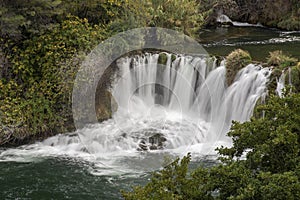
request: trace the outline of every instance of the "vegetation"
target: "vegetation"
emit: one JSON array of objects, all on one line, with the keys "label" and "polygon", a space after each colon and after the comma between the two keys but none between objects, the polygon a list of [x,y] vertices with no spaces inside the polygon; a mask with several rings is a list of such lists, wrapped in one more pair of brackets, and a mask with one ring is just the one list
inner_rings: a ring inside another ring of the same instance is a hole
[{"label": "vegetation", "polygon": [[269,57],[267,57],[267,65],[273,67],[273,70],[271,75],[271,79],[268,86],[270,93],[276,94],[275,93],[275,92],[277,85],[277,81],[284,72],[285,76],[286,85],[290,84],[289,81],[293,83],[295,91],[298,92],[300,91],[299,74],[299,69],[296,65],[298,60],[295,58],[285,55],[282,51],[278,50],[269,53]]},{"label": "vegetation", "polygon": [[252,59],[249,53],[245,51],[240,49],[237,49],[232,52],[226,57],[226,76],[227,84],[228,86],[232,84],[234,81],[234,79],[239,70],[250,64]]},{"label": "vegetation", "polygon": [[297,59],[293,58],[283,54],[283,52],[279,50],[272,52],[269,53],[269,56],[267,60],[267,64],[273,66],[280,66],[278,67],[282,68],[290,66],[295,65],[297,61]]},{"label": "vegetation", "polygon": [[24,138],[30,135],[45,134],[51,135],[56,133],[63,132],[71,128],[69,120],[71,120],[71,99],[72,84],[81,61],[86,53],[99,42],[105,38],[105,32],[98,26],[93,26],[89,24],[87,20],[83,20],[76,17],[69,16],[61,24],[39,36],[37,36],[23,42],[22,48],[15,47],[12,49],[14,56],[10,58],[11,64],[9,71],[5,78],[0,80],[1,93],[0,104],[2,114],[1,135],[0,143],[4,143]]},{"label": "vegetation", "polygon": [[188,164],[191,158],[189,154],[180,161],[178,159],[162,170],[154,174],[150,182],[144,187],[135,187],[132,192],[122,192],[125,199],[300,199],[300,156],[300,93],[288,93],[283,99],[276,96],[270,97],[268,103],[257,108],[260,112],[264,111],[266,115],[262,118],[252,118],[250,122],[241,123],[235,122],[228,134],[233,140],[233,148],[223,148],[217,149],[220,155],[219,159],[222,164],[207,168],[201,167],[191,172],[188,171]]}]

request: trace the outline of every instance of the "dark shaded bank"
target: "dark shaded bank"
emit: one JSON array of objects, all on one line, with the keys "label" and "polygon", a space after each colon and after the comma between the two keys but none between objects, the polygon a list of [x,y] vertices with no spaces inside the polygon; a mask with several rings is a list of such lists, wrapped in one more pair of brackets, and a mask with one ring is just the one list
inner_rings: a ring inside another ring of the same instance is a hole
[{"label": "dark shaded bank", "polygon": [[253,24],[259,23],[263,25],[268,27],[272,27],[287,30],[300,30],[300,2],[297,0],[276,0],[278,1],[270,0],[250,0],[252,1],[244,0],[223,0],[219,1],[204,1],[208,5],[213,6],[212,12],[209,16],[207,20],[207,25],[216,25],[216,19],[219,15],[224,14],[228,16],[232,21],[247,22]]}]

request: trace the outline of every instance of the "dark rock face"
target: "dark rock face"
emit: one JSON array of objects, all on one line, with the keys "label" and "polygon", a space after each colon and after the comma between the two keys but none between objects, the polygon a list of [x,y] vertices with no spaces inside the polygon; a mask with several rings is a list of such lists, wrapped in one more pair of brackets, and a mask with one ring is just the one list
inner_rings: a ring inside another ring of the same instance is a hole
[{"label": "dark rock face", "polygon": [[223,14],[217,17],[217,22],[219,25],[227,27],[228,26],[232,26],[233,24],[230,18],[226,15]]},{"label": "dark rock face", "polygon": [[265,26],[275,27],[283,29],[292,30],[300,30],[300,1],[296,2],[292,0],[252,0],[248,1],[244,0],[222,0],[218,1],[214,1],[214,6],[212,12],[207,21],[207,25],[215,25],[218,23],[217,18],[221,15],[227,15],[232,21],[247,22],[253,24],[259,23]]},{"label": "dark rock face", "polygon": [[141,139],[141,140],[138,146],[137,150],[141,151],[156,150],[162,149],[164,148],[164,144],[166,141],[166,139],[163,134],[159,133],[154,134],[146,138]]},{"label": "dark rock face", "polygon": [[112,113],[116,110],[117,106],[115,101],[112,96],[111,92],[109,90],[113,81],[114,77],[118,70],[118,68],[116,62],[114,62],[106,69],[99,82],[98,83],[96,92],[95,103],[95,108],[98,121],[103,121],[108,119],[112,117]]}]

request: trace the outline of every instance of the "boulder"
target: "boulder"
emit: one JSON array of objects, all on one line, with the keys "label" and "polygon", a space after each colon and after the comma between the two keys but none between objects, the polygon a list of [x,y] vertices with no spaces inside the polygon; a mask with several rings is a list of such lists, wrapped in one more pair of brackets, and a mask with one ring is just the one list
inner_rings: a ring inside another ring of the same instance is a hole
[{"label": "boulder", "polygon": [[160,133],[156,133],[148,137],[141,139],[138,146],[137,150],[141,151],[156,150],[163,149],[165,145],[164,143],[167,141],[164,135]]}]

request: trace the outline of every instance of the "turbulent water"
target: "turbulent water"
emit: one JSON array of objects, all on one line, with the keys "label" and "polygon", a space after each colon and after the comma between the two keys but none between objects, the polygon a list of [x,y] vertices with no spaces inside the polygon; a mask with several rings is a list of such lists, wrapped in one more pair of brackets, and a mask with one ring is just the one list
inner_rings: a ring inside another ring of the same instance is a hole
[{"label": "turbulent water", "polygon": [[23,146],[19,148],[6,150],[0,153],[0,161],[13,161],[26,162],[35,161],[50,157],[68,157],[93,163],[91,173],[100,175],[133,173],[137,173],[154,170],[162,166],[166,160],[166,156],[181,156],[191,151],[195,159],[204,155],[215,155],[215,147],[222,145],[231,145],[231,140],[225,136],[229,129],[232,120],[245,121],[251,117],[256,101],[266,94],[266,84],[271,71],[258,65],[250,64],[237,74],[234,82],[230,87],[226,87],[225,68],[225,60],[219,66],[214,58],[196,57],[179,55],[175,57],[166,53],[166,63],[158,64],[160,54],[151,54],[122,58],[118,60],[119,71],[116,77],[111,91],[114,97],[114,104],[118,104],[113,118],[98,124],[95,124],[70,134],[58,135],[32,145]]}]

